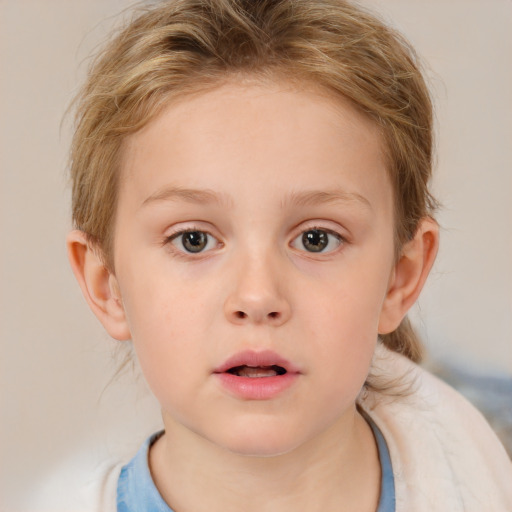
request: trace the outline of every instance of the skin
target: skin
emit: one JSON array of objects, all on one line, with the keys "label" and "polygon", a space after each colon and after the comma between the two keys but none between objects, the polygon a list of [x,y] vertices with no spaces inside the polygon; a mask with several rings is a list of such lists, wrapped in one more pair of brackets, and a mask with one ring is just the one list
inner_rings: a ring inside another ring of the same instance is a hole
[{"label": "skin", "polygon": [[[377,127],[348,103],[315,90],[298,90],[285,83],[227,84],[169,105],[157,118],[125,141],[114,242],[114,272],[110,274],[82,232],[72,232],[68,239],[70,259],[89,304],[112,336],[118,339],[132,339],[146,379],[160,403],[166,432],[150,451],[150,466],[156,484],[164,499],[178,512],[213,510],[376,510],[379,493],[380,465],[373,435],[354,405],[368,373],[378,334],[394,330],[418,295],[434,259],[437,246],[437,224],[426,218],[396,262],[393,241],[393,196]],[[292,387],[269,400],[246,400],[229,394],[212,372],[228,358],[247,348],[254,351],[273,350],[301,370]],[[205,250],[190,254],[183,245],[183,229],[209,234]],[[304,246],[302,233],[321,230],[330,245],[316,253]]]}]

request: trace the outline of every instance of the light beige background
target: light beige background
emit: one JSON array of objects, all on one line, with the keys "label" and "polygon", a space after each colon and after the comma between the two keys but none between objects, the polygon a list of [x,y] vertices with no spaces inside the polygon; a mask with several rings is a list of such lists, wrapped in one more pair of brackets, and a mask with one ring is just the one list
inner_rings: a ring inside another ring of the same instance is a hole
[{"label": "light beige background", "polygon": [[[0,511],[74,511],[73,497],[66,497],[65,488],[84,471],[106,455],[135,449],[144,436],[159,426],[158,408],[151,397],[128,375],[106,387],[115,370],[114,343],[109,341],[87,308],[66,262],[64,239],[69,226],[69,204],[65,170],[70,133],[69,123],[59,127],[65,110],[83,76],[90,53],[117,19],[112,17],[130,3],[120,0],[0,0],[0,243],[1,429],[0,433],[1,463]],[[438,216],[442,227],[442,247],[436,267],[414,317],[432,354],[467,363],[479,369],[512,374],[512,118],[512,0],[367,0],[363,3],[374,6],[410,38],[429,65],[428,74],[436,97],[439,132],[439,161],[434,188],[444,207]]]}]

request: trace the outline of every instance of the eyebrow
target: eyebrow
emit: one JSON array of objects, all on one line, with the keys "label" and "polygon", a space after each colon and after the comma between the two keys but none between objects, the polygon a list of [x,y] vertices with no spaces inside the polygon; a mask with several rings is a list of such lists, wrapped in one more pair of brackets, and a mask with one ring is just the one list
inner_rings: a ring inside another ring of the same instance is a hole
[{"label": "eyebrow", "polygon": [[176,187],[166,187],[152,194],[143,201],[142,206],[163,201],[183,201],[198,204],[207,204],[216,203],[220,205],[230,205],[233,203],[228,196],[223,194],[219,194],[209,189],[196,189]]},{"label": "eyebrow", "polygon": [[284,207],[290,204],[301,207],[318,205],[319,204],[344,203],[354,203],[372,211],[372,206],[368,199],[361,194],[338,189],[323,191],[310,191],[297,193],[293,192],[283,201],[282,206]]},{"label": "eyebrow", "polygon": [[[281,203],[281,207],[285,208],[290,205],[301,207],[312,206],[321,204],[340,203],[353,203],[358,204],[366,209],[373,210],[370,202],[363,196],[358,193],[335,189],[327,191],[320,190],[318,191],[294,192],[290,193]],[[167,187],[152,194],[143,201],[142,206],[162,201],[183,201],[198,204],[216,204],[224,206],[232,206],[233,202],[229,196],[224,194],[220,194],[209,189],[198,189],[175,187]]]}]

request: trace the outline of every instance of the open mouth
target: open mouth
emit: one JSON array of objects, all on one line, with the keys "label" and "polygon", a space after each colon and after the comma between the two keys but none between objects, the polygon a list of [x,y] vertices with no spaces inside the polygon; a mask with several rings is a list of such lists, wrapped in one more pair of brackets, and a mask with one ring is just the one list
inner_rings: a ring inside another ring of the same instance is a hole
[{"label": "open mouth", "polygon": [[276,397],[295,384],[303,372],[300,368],[275,352],[270,350],[262,351],[246,350],[235,354],[220,365],[213,371],[222,387],[238,399],[251,401],[256,400],[269,400]]},{"label": "open mouth", "polygon": [[259,378],[272,377],[286,374],[287,370],[281,366],[277,365],[263,366],[258,366],[240,365],[228,369],[227,373],[240,377],[253,378]]}]

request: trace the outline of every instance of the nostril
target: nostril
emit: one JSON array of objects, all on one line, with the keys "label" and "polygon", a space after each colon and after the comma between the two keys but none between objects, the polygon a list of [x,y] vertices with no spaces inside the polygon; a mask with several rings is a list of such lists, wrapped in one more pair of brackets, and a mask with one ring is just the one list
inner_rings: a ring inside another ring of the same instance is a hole
[{"label": "nostril", "polygon": [[278,312],[272,312],[268,314],[269,317],[273,319],[279,318],[280,317],[280,313]]},{"label": "nostril", "polygon": [[247,314],[242,311],[237,311],[236,310],[235,315],[238,319],[242,319],[246,318]]}]

